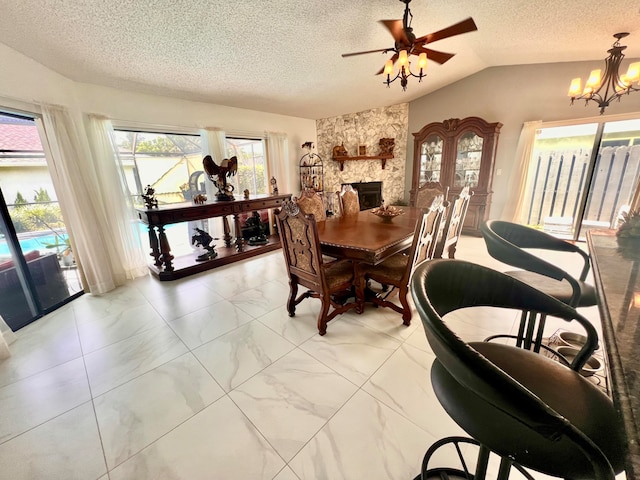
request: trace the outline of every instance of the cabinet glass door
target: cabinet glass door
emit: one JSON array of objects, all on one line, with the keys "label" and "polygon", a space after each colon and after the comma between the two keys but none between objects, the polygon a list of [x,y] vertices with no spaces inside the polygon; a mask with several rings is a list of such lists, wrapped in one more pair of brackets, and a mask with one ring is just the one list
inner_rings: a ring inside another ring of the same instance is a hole
[{"label": "cabinet glass door", "polygon": [[454,187],[461,187],[468,186],[472,188],[478,186],[482,154],[483,138],[472,132],[467,132],[460,137],[457,144],[457,151],[454,181]]},{"label": "cabinet glass door", "polygon": [[420,172],[419,185],[429,182],[440,182],[443,143],[443,139],[438,135],[435,134],[430,136],[421,144],[420,157]]}]

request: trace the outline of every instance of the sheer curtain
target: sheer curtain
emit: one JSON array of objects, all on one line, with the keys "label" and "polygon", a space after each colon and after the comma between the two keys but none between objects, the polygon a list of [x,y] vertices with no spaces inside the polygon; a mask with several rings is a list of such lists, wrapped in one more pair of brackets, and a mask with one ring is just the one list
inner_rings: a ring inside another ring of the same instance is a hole
[{"label": "sheer curtain", "polygon": [[[266,132],[267,163],[267,170],[269,193],[271,193],[271,185],[269,182],[272,177],[276,178],[279,193],[284,193],[293,192],[290,188],[290,177],[288,165],[289,161],[288,140],[286,133],[274,132]],[[270,235],[275,233],[273,211],[269,210]]]},{"label": "sheer curtain", "polygon": [[266,132],[267,150],[267,167],[269,180],[274,176],[277,181],[279,192],[283,193],[288,192],[292,193],[290,182],[289,156],[288,147],[288,138],[286,133],[272,132]]},{"label": "sheer curtain", "polygon": [[510,188],[506,205],[502,217],[506,220],[521,223],[522,210],[527,199],[530,193],[531,183],[528,179],[530,161],[537,130],[541,127],[543,121],[532,121],[524,123],[520,136],[514,160],[518,162],[518,164],[511,175],[509,184]]},{"label": "sheer curtain", "polygon": [[15,341],[15,335],[8,326],[1,315],[0,317],[0,360],[6,359],[11,355],[9,349],[8,345]]},{"label": "sheer curtain", "polygon": [[[218,166],[226,156],[226,137],[225,133],[222,129],[213,127],[208,127],[200,130],[200,134],[202,141],[202,156],[211,155]],[[223,233],[222,218],[212,218],[208,220],[209,234],[215,238],[222,238]],[[205,181],[205,189],[208,201],[210,202],[214,201],[217,189],[208,178]],[[240,195],[242,192],[235,192],[236,195]]]},{"label": "sheer curtain", "polygon": [[110,237],[109,244],[114,248],[109,257],[116,285],[122,284],[125,280],[143,276],[148,274],[147,259],[140,236],[139,224],[132,200],[132,196],[125,177],[123,165],[115,147],[114,132],[111,121],[104,117],[90,114],[87,129],[88,137],[93,154],[94,168],[100,181],[98,182],[99,196],[103,205],[108,205],[108,213],[105,226]]},{"label": "sheer curtain", "polygon": [[[74,119],[66,108],[52,105],[42,104],[42,120],[38,122],[50,172],[65,219],[71,244],[74,251],[85,290],[95,294],[106,293],[125,281],[128,271],[123,265],[120,231],[131,228],[130,217],[123,218],[123,214],[116,204],[109,203],[111,195],[123,195],[121,188],[105,196],[105,191],[114,185],[103,168],[93,158],[82,121]],[[129,269],[129,274],[142,271]],[[113,163],[113,153],[108,160]]]}]

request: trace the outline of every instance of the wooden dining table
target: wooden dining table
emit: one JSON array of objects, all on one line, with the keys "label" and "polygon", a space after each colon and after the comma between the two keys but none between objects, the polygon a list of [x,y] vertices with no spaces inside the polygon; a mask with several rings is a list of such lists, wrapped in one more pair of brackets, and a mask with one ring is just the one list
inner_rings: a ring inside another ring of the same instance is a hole
[{"label": "wooden dining table", "polygon": [[411,246],[416,225],[422,214],[422,209],[411,207],[397,207],[405,212],[388,222],[372,213],[372,210],[363,210],[357,214],[338,217],[331,217],[322,222],[318,222],[318,230],[322,253],[335,258],[347,259],[372,265],[377,265],[390,256],[405,250]]}]

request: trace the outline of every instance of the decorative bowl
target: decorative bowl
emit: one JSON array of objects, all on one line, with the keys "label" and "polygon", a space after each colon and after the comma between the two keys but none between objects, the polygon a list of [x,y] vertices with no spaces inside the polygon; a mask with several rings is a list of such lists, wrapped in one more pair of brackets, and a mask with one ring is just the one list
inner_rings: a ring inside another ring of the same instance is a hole
[{"label": "decorative bowl", "polygon": [[[586,377],[594,375],[595,373],[603,368],[602,362],[594,356],[590,356],[585,364],[580,371],[580,374]],[[559,354],[563,355],[569,363],[572,363],[578,353],[580,349],[574,347],[564,346],[559,346],[556,350]]]},{"label": "decorative bowl", "polygon": [[397,208],[393,206],[386,206],[378,207],[371,210],[371,213],[381,218],[383,222],[390,223],[392,219],[404,213],[402,209]]}]

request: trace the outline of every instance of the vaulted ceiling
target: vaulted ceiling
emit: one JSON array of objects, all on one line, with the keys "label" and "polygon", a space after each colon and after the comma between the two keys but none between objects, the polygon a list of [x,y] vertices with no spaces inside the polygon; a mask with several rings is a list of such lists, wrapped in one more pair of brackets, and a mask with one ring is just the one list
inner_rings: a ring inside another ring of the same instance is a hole
[{"label": "vaulted ceiling", "polygon": [[391,36],[378,19],[402,19],[405,4],[397,0],[297,0],[108,0],[48,0],[31,1],[0,0],[0,42],[75,81],[274,113],[317,119],[410,101],[491,66],[604,59],[616,32],[626,31],[632,33],[625,41],[628,57],[640,57],[640,1],[618,0],[614,5],[572,0],[489,0],[413,0],[410,5],[413,16],[412,28],[418,37],[473,16],[479,30],[429,45],[434,49],[457,54],[443,66],[430,62],[427,77],[420,83],[412,78],[405,93],[396,81],[388,90],[376,74],[390,54],[375,53],[342,59],[341,53],[393,47]]}]

